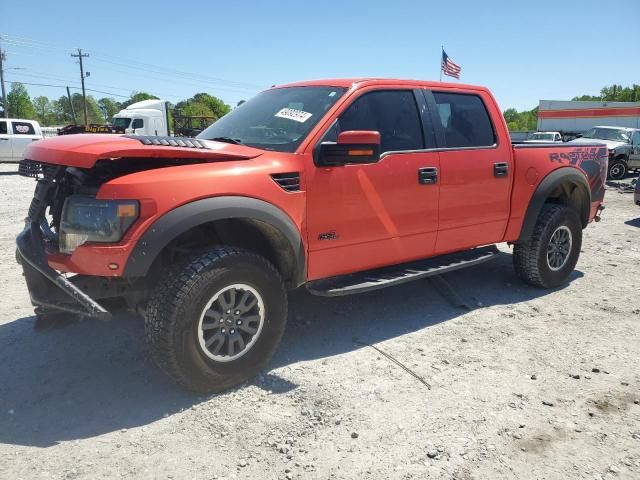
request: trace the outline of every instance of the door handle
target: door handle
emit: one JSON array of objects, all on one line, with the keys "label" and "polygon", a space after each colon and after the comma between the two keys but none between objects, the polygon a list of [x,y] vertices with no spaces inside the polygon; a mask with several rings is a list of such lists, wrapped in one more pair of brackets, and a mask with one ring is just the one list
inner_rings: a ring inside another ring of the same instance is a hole
[{"label": "door handle", "polygon": [[498,162],[494,163],[494,176],[497,177],[506,177],[508,174],[508,163],[506,162]]},{"label": "door handle", "polygon": [[418,180],[419,184],[429,185],[430,184],[436,184],[438,176],[438,169],[435,167],[423,167],[418,169]]},{"label": "door handle", "polygon": [[1,141],[7,141],[10,139],[8,138],[0,138]]}]

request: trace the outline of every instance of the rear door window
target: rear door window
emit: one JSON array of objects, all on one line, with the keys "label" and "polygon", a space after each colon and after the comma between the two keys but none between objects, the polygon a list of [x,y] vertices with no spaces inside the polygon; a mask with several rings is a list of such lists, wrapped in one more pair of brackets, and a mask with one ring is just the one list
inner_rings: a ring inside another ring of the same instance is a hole
[{"label": "rear door window", "polygon": [[477,95],[452,93],[432,92],[439,112],[435,121],[440,120],[445,138],[445,148],[467,148],[493,146],[496,142],[494,129],[487,110],[481,98]]},{"label": "rear door window", "polygon": [[413,91],[409,90],[377,91],[364,94],[353,102],[339,118],[335,131],[328,134],[336,138],[324,138],[328,140],[336,140],[338,132],[354,130],[367,130],[378,131],[381,136],[381,152],[415,150],[424,149],[424,143],[421,122]]},{"label": "rear door window", "polygon": [[35,130],[32,123],[24,122],[20,122],[12,121],[12,128],[13,134],[20,135],[35,135]]},{"label": "rear door window", "polygon": [[7,128],[7,122],[3,120],[0,120],[0,134],[6,134],[8,133]]}]

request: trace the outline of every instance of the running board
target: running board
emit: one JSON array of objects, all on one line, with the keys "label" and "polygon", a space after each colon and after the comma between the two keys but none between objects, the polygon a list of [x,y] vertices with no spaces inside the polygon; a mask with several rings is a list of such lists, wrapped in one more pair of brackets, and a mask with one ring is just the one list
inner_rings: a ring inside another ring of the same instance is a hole
[{"label": "running board", "polygon": [[393,286],[428,277],[445,273],[479,264],[495,258],[500,251],[493,245],[430,258],[408,263],[340,276],[317,280],[307,283],[306,287],[312,295],[334,297],[366,292]]}]

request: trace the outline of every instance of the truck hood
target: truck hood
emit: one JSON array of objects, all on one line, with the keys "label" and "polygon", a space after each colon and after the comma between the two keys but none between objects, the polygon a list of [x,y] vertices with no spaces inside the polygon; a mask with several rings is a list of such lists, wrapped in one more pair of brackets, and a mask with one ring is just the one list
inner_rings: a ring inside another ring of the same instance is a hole
[{"label": "truck hood", "polygon": [[624,145],[628,145],[627,143],[623,142],[609,140],[605,140],[590,138],[577,138],[566,143],[575,144],[586,144],[584,143],[592,144],[596,143],[598,144],[602,144],[606,145],[609,150],[611,150]]},{"label": "truck hood", "polygon": [[99,160],[113,160],[137,158],[149,159],[150,158],[183,160],[187,163],[200,162],[213,162],[235,160],[244,160],[254,158],[265,152],[261,150],[246,146],[198,139],[174,137],[131,136],[104,134],[80,134],[76,135],[67,135],[40,140],[29,145],[24,154],[24,158],[43,163],[70,166],[89,169]]}]

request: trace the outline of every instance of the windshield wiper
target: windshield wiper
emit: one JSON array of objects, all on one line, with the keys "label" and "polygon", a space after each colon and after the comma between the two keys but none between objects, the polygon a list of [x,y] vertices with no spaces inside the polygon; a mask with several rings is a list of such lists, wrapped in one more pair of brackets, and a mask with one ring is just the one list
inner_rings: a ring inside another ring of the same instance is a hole
[{"label": "windshield wiper", "polygon": [[244,143],[239,139],[223,136],[221,137],[215,137],[210,139],[210,140],[228,143],[232,144],[241,145]]}]

